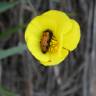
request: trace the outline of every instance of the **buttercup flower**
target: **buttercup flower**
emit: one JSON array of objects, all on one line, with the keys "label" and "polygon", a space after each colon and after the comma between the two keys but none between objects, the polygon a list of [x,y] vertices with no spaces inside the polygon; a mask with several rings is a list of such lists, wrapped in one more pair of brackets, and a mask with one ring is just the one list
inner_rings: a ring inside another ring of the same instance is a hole
[{"label": "buttercup flower", "polygon": [[77,46],[80,40],[80,29],[79,25],[75,20],[71,19],[63,12],[55,10],[51,10],[49,11],[44,13],[39,16],[36,17],[32,19],[32,20],[29,24],[26,30],[25,35],[25,39],[27,46],[29,50],[35,58],[41,62],[41,64],[45,65],[46,66],[50,66],[58,64],[61,62],[68,56],[69,52],[73,51]]}]

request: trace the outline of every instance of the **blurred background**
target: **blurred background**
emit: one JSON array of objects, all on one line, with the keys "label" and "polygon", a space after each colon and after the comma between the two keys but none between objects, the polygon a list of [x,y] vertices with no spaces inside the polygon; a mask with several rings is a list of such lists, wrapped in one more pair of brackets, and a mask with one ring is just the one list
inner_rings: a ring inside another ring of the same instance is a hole
[{"label": "blurred background", "polygon": [[[96,56],[96,1],[94,0],[0,0],[0,96],[96,96],[96,66],[95,62]],[[66,12],[68,16],[75,19],[80,24],[81,30],[81,39],[77,49],[71,53],[69,55],[62,63],[56,66],[52,67],[45,67],[40,64],[28,51],[25,44],[24,37],[24,33],[26,26],[30,20],[34,17],[50,9],[55,9],[60,10]]]}]

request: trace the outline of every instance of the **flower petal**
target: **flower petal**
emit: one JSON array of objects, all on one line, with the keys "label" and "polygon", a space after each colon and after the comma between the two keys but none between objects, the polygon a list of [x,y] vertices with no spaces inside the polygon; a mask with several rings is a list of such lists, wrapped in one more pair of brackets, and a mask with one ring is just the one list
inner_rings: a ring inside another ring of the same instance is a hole
[{"label": "flower petal", "polygon": [[39,27],[38,18],[34,19],[29,23],[29,24],[26,30],[25,35],[25,39],[27,43],[27,46],[29,50],[33,55],[35,57],[39,60],[49,60],[49,56],[45,55],[41,52],[40,45],[40,41],[42,33],[43,30],[41,24]]},{"label": "flower petal", "polygon": [[68,55],[69,51],[68,53],[68,50],[62,49],[64,50],[60,50],[62,51],[58,54],[51,54],[49,60],[43,61],[45,60],[41,61],[40,60],[41,64],[43,64],[45,66],[52,66],[57,65],[63,61]]},{"label": "flower petal", "polygon": [[75,49],[77,46],[80,40],[80,28],[77,22],[73,20],[71,20],[72,24],[72,28],[68,31],[70,32],[68,32],[65,34],[64,34],[62,38],[63,38],[62,43],[63,43],[63,47],[71,51]]}]

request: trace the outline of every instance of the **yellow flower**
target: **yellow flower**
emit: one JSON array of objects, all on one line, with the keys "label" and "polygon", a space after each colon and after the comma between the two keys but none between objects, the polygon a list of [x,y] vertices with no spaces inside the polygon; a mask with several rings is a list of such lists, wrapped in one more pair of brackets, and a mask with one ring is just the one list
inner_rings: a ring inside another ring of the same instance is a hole
[{"label": "yellow flower", "polygon": [[43,64],[45,66],[49,66],[56,65],[63,61],[67,56],[69,54],[69,50],[70,52],[72,51],[76,48],[80,40],[80,29],[79,25],[75,20],[71,19],[63,12],[55,10],[51,10],[49,11],[44,13],[39,16],[35,17],[29,24],[26,30],[25,35],[25,40],[27,44],[27,46],[29,50],[35,58],[39,60],[41,64]]}]

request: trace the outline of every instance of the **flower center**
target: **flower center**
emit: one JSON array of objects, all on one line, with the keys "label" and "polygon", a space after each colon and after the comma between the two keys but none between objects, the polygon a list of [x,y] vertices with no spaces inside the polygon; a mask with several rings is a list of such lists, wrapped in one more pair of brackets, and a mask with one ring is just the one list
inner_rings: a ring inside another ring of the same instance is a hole
[{"label": "flower center", "polygon": [[55,36],[53,34],[51,30],[45,30],[43,33],[42,38],[41,36],[40,47],[42,52],[45,53],[49,52],[53,53],[54,52],[58,49],[58,45],[57,47],[58,43]]},{"label": "flower center", "polygon": [[53,35],[51,40],[49,50],[48,51],[52,53],[56,52],[57,51],[59,47],[57,46],[59,45],[57,40],[55,36]]}]

